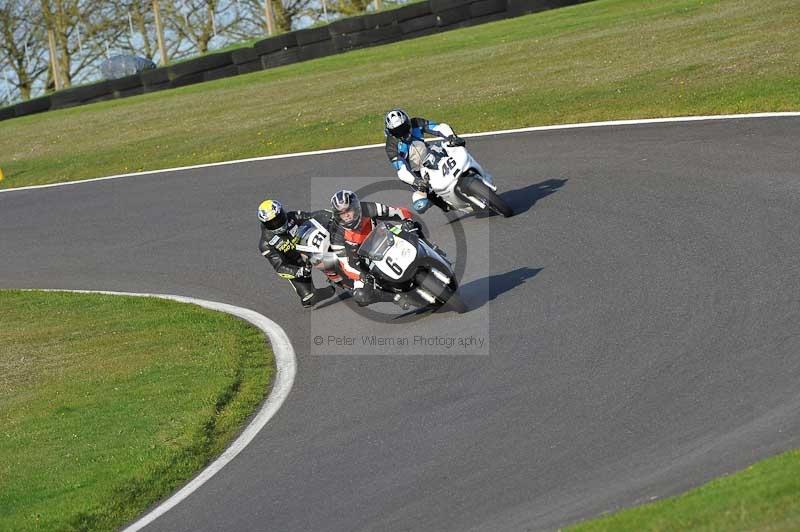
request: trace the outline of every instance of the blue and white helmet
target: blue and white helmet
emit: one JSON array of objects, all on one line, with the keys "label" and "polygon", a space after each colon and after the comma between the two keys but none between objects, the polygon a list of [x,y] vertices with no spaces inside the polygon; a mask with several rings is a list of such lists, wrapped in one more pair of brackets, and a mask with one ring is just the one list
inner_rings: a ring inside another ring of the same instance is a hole
[{"label": "blue and white helmet", "polygon": [[411,132],[411,122],[407,113],[401,109],[397,108],[388,112],[385,117],[385,133],[399,139],[407,139]]}]

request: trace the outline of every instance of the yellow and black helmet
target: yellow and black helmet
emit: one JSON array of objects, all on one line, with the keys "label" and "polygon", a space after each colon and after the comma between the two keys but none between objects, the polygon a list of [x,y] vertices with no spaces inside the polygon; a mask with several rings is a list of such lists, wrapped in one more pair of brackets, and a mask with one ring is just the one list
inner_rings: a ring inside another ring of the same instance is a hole
[{"label": "yellow and black helmet", "polygon": [[258,206],[258,218],[268,230],[278,233],[284,233],[287,227],[287,215],[285,210],[281,203],[275,200],[267,199]]}]

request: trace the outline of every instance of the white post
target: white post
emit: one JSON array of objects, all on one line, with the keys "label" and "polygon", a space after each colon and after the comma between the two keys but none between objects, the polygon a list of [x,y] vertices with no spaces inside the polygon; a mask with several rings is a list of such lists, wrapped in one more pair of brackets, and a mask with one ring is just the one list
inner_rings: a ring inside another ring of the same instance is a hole
[{"label": "white post", "polygon": [[164,38],[163,29],[161,22],[158,0],[152,0],[152,5],[154,16],[158,44],[161,57],[161,66],[167,66],[168,61]]},{"label": "white post", "polygon": [[217,28],[215,18],[215,14],[212,10],[211,16],[212,22],[212,28],[213,34],[216,38],[217,34]]},{"label": "white post", "polygon": [[326,0],[322,0],[323,11],[326,22],[329,22],[327,8],[326,4]]},{"label": "white post", "polygon": [[48,29],[48,43],[50,64],[52,71],[55,90],[59,90],[62,88],[60,70],[58,63],[54,32],[52,29]]},{"label": "white post", "polygon": [[80,26],[76,24],[76,28],[78,41],[80,52],[82,55],[83,53],[82,44],[82,40],[80,30]]},{"label": "white post", "polygon": [[6,93],[6,101],[11,104],[11,97],[10,84],[7,71],[4,70],[5,85]]},{"label": "white post", "polygon": [[128,15],[129,27],[131,39],[132,42],[134,38],[134,31],[133,27],[131,14],[129,10],[127,14]]},{"label": "white post", "polygon": [[271,0],[265,0],[265,16],[266,18],[268,35],[270,36],[274,35],[275,31],[275,27],[274,16],[273,11],[271,5]]}]

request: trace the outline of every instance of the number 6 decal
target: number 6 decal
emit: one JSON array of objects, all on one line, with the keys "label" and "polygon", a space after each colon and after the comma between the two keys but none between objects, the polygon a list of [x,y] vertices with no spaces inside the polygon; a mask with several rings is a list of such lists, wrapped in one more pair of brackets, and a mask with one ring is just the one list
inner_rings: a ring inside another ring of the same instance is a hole
[{"label": "number 6 decal", "polygon": [[403,269],[396,263],[392,261],[391,257],[387,257],[385,261],[388,266],[390,267],[393,272],[399,276],[403,273]]}]

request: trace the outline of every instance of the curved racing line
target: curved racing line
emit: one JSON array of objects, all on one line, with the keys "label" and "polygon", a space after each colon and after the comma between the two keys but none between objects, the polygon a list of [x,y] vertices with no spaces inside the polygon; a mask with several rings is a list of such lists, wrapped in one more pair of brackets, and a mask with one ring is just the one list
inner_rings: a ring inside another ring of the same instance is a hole
[{"label": "curved racing line", "polygon": [[276,372],[271,391],[252,421],[224,452],[198,475],[178,491],[124,530],[124,532],[135,532],[143,528],[175,506],[210,479],[245,448],[276,413],[290,393],[296,373],[296,359],[293,347],[287,335],[277,323],[254,311],[240,307],[217,302],[175,295],[83,290],[50,290],[41,291],[52,292],[65,292],[160,298],[198,306],[213,310],[230,314],[249,322],[264,332],[269,338],[275,358]]},{"label": "curved racing line", "polygon": [[[235,441],[213,462],[197,476],[177,492],[126,528],[123,532],[134,532],[142,529],[175,506],[210,479],[245,448],[277,412],[290,393],[296,373],[296,357],[291,342],[283,329],[273,321],[252,310],[216,302],[175,295],[83,290],[43,290],[49,291],[103,294],[142,297],[154,297],[197,305],[209,309],[228,313],[248,321],[260,329],[268,336],[274,352],[277,369],[271,392],[254,418]],[[698,116],[632,120],[609,121],[534,127],[460,135],[464,137],[480,137],[525,132],[565,129],[676,122],[800,116],[800,112],[776,112],[733,115]],[[222,162],[115,175],[78,181],[4,189],[1,193],[69,185],[165,172],[211,167],[248,162],[352,151],[380,147],[383,143],[359,146],[252,158]]]}]

